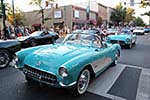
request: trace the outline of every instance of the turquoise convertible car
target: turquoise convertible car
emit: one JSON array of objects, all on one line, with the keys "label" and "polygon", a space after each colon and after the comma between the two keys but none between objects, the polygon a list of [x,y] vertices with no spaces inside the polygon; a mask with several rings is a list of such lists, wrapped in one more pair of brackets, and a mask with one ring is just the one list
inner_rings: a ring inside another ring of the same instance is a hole
[{"label": "turquoise convertible car", "polygon": [[121,32],[114,35],[109,35],[106,40],[108,42],[114,44],[114,43],[118,43],[123,46],[128,46],[130,48],[134,47],[132,46],[136,44],[137,37],[135,33],[134,35],[131,31],[127,29],[123,29]]},{"label": "turquoise convertible car", "polygon": [[99,37],[95,34],[83,33],[71,33],[73,34],[68,34],[62,43],[58,44],[52,44],[39,46],[26,49],[24,49],[16,53],[17,56],[16,61],[17,65],[16,67],[20,69],[24,74],[27,81],[28,82],[33,81],[31,80],[38,81],[41,85],[42,83],[55,87],[63,87],[68,88],[72,90],[71,92],[73,92],[79,95],[84,94],[86,91],[90,82],[91,78],[97,77],[97,76],[111,65],[116,65],[119,57],[120,55],[120,45],[118,44],[113,44],[102,42]]}]

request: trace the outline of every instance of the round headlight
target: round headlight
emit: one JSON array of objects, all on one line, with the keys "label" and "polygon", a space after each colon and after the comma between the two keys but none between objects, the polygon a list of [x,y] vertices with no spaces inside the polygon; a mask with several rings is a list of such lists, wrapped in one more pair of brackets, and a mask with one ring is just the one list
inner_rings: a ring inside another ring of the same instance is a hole
[{"label": "round headlight", "polygon": [[20,61],[19,60],[18,56],[15,56],[15,60],[14,58],[15,62],[16,62]]},{"label": "round headlight", "polygon": [[128,42],[130,42],[130,39],[128,38],[125,40]]},{"label": "round headlight", "polygon": [[60,67],[59,70],[59,75],[63,77],[67,77],[68,76],[68,72],[66,68],[62,67]]}]

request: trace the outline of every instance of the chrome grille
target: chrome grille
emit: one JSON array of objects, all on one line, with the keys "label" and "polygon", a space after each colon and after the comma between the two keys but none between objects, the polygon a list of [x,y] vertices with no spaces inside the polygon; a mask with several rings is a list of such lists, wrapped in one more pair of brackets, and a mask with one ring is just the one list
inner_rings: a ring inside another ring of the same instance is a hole
[{"label": "chrome grille", "polygon": [[112,44],[117,43],[122,44],[126,43],[124,41],[116,40],[111,40],[111,41]]},{"label": "chrome grille", "polygon": [[40,80],[38,81],[42,81],[55,84],[57,81],[57,80],[56,76],[50,73],[45,72],[31,67],[27,65],[25,65],[23,71],[28,77],[34,78]]}]

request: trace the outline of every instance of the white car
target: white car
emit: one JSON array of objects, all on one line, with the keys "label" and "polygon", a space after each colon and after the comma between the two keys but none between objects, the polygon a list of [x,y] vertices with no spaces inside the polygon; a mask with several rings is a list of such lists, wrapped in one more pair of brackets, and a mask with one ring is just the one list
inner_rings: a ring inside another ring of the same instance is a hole
[{"label": "white car", "polygon": [[146,34],[145,33],[144,29],[142,28],[137,28],[133,30],[133,34],[142,35]]}]

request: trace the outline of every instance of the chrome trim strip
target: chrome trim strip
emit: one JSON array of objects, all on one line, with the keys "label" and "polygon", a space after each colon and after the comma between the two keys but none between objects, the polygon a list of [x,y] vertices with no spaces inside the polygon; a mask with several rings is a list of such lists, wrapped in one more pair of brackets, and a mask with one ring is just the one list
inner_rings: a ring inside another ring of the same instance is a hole
[{"label": "chrome trim strip", "polygon": [[66,85],[61,82],[58,83],[63,87],[70,87],[76,84],[77,82],[75,80],[74,82],[67,85]]},{"label": "chrome trim strip", "polygon": [[92,66],[93,70],[95,73],[99,71],[105,67],[112,62],[112,58],[110,57],[104,57],[104,58],[96,60],[96,61],[92,63]]}]

